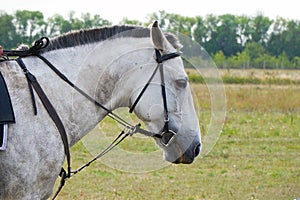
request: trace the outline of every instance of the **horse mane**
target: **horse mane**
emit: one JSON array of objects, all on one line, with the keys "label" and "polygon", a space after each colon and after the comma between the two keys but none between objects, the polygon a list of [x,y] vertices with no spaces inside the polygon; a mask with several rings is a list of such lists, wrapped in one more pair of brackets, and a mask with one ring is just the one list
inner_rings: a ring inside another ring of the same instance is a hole
[{"label": "horse mane", "polygon": [[[58,36],[51,39],[48,47],[42,50],[42,53],[60,49],[78,46],[82,45],[87,44],[103,41],[107,39],[111,39],[115,37],[134,37],[138,38],[145,37],[150,37],[150,32],[149,28],[139,27],[140,26],[119,25],[114,26],[89,29],[85,29],[74,31],[69,32]],[[182,46],[176,36],[170,33],[165,33],[165,35],[168,40],[176,49],[180,49]]]}]

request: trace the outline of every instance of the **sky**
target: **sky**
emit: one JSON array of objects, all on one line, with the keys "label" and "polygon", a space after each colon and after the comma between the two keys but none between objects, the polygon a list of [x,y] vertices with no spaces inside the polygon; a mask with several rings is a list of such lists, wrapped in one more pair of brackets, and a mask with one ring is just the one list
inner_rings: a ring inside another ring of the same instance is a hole
[{"label": "sky", "polygon": [[169,13],[174,13],[189,17],[200,16],[204,17],[208,14],[213,14],[217,15],[228,14],[254,16],[260,13],[274,20],[278,16],[288,19],[295,19],[300,20],[300,13],[297,1],[295,0],[231,0],[152,0],[108,0],[104,1],[100,0],[21,0],[10,0],[3,4],[4,0],[0,0],[0,10],[3,10],[11,15],[16,10],[22,10],[41,11],[46,19],[56,14],[60,14],[67,18],[70,11],[75,11],[78,17],[83,13],[99,14],[103,18],[108,20],[116,24],[120,22],[125,17],[131,20],[138,20],[143,22],[147,21],[147,15],[158,11],[163,10]]}]

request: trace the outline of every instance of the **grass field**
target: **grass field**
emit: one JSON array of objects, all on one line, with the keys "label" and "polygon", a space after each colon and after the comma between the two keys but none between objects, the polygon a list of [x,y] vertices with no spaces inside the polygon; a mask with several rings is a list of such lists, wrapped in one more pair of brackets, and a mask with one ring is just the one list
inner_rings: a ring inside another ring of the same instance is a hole
[{"label": "grass field", "polygon": [[[98,162],[67,181],[66,185],[57,199],[173,199],[186,200],[209,199],[259,199],[292,200],[300,197],[300,85],[296,84],[249,84],[225,84],[227,105],[226,121],[221,135],[210,153],[198,159],[191,165],[167,165],[158,169],[140,173],[127,172],[110,168],[103,162]],[[191,86],[201,108],[200,119],[200,124],[203,136],[205,136],[210,117],[210,96],[205,85],[192,83]],[[296,80],[300,77],[300,71],[256,71],[231,71],[229,75],[243,77],[252,76],[255,72],[260,79],[265,79],[267,73],[274,73],[273,77]],[[78,167],[93,157],[81,142],[72,148],[72,156],[73,168]],[[148,139],[142,145],[138,138],[129,138],[120,148],[145,152],[156,150],[156,146]],[[101,130],[106,129],[115,132],[112,121],[106,120],[105,124],[101,124]],[[125,154],[123,160],[127,159]],[[108,154],[107,159],[112,155]],[[229,72],[221,71],[225,74]],[[95,131],[99,130],[98,126]]]}]

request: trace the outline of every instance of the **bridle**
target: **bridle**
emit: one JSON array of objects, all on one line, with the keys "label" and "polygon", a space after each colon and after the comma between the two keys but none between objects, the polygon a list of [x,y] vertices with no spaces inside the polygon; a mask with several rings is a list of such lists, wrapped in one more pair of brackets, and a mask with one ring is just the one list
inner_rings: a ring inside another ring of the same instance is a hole
[{"label": "bridle", "polygon": [[130,113],[132,113],[138,103],[146,90],[152,81],[159,68],[160,73],[161,83],[161,92],[163,101],[164,115],[164,125],[162,130],[157,134],[155,134],[151,137],[155,137],[161,139],[161,142],[163,146],[167,147],[174,139],[176,135],[176,132],[170,129],[169,126],[169,113],[168,108],[166,91],[164,75],[164,71],[163,62],[177,57],[181,55],[181,53],[177,52],[161,55],[160,51],[157,49],[155,49],[155,52],[157,65],[154,71],[134,102],[131,106],[129,112]]},{"label": "bridle", "polygon": [[[150,137],[159,138],[163,147],[167,147],[172,143],[177,133],[169,128],[169,115],[165,82],[164,69],[163,62],[180,56],[181,52],[177,52],[165,54],[161,54],[159,49],[155,49],[155,53],[157,65],[155,69],[147,82],[133,103],[130,107],[129,112],[132,113],[150,84],[158,70],[160,71],[161,85],[161,92],[163,101],[164,115],[164,125],[162,129],[159,133],[154,133],[141,128],[141,124],[132,125],[109,109],[104,106],[82,90],[73,83],[62,73],[48,60],[40,54],[40,50],[48,46],[50,42],[49,38],[43,37],[41,39],[37,40],[33,46],[27,50],[3,50],[4,55],[0,61],[10,60],[8,56],[19,56],[15,60],[22,69],[27,79],[32,101],[34,113],[36,116],[37,110],[33,89],[35,90],[47,111],[57,127],[60,133],[64,146],[65,153],[67,158],[68,169],[66,173],[63,167],[60,174],[61,178],[61,183],[53,198],[54,200],[61,190],[66,180],[67,179],[79,172],[95,161],[103,156],[120,143],[128,136],[131,136],[137,132]],[[120,124],[125,128],[122,131],[111,144],[93,159],[91,161],[74,171],[71,171],[70,154],[68,140],[64,127],[57,113],[38,82],[35,76],[31,73],[29,71],[21,59],[29,56],[36,56],[49,66],[52,71],[70,86],[97,106],[106,111],[108,116]]]}]

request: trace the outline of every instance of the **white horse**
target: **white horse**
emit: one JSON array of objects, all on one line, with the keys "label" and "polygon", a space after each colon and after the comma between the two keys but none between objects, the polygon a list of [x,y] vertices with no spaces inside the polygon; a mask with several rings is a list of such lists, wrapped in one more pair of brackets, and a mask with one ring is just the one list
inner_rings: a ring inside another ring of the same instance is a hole
[{"label": "white horse", "polygon": [[[178,51],[180,44],[176,37],[171,34],[163,34],[155,22],[151,29],[131,26],[117,26],[73,32],[51,39],[49,46],[39,52],[81,89],[94,98],[108,109],[112,110],[122,107],[131,107],[141,92],[157,65],[155,49],[162,55]],[[59,132],[43,106],[40,99],[36,97],[37,115],[34,115],[28,84],[21,68],[13,59],[9,61],[0,62],[0,70],[6,80],[15,114],[16,124],[9,124],[6,151],[0,151],[0,199],[46,199],[50,196],[65,159],[64,146]],[[181,57],[175,57],[163,61],[165,87],[169,130],[176,134],[170,144],[166,145],[161,144],[164,138],[155,138],[156,142],[163,150],[165,160],[175,163],[192,163],[195,157],[199,154],[201,144],[200,131],[187,78]],[[107,115],[107,111],[97,107],[63,81],[43,62],[35,56],[21,58],[30,72],[35,76],[59,115],[67,133],[70,147],[77,142],[100,122]],[[165,125],[165,110],[161,86],[161,77],[159,73],[155,73],[153,79],[135,106],[134,111],[138,118],[143,121],[149,131],[159,133]]]}]

